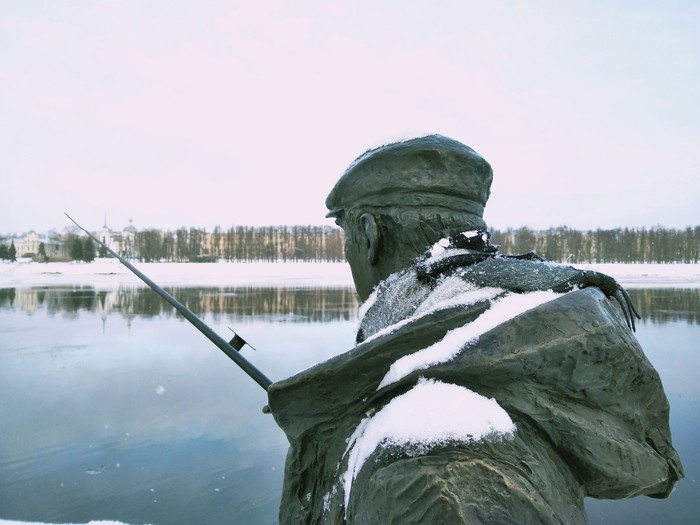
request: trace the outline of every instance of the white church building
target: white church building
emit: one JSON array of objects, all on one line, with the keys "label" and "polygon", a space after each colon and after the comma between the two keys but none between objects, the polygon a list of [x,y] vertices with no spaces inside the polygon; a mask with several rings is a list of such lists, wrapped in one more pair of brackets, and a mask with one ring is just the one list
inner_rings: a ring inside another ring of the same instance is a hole
[{"label": "white church building", "polygon": [[121,232],[112,231],[107,225],[106,220],[101,230],[95,233],[96,237],[114,251],[126,258],[134,258],[138,256],[136,237],[137,229],[133,226],[133,222],[130,218],[129,223]]}]

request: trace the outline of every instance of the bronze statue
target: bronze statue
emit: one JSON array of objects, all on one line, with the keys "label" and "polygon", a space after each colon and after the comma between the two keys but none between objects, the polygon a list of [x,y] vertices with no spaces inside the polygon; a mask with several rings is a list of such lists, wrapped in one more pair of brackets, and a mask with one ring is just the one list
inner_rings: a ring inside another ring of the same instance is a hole
[{"label": "bronze statue", "polygon": [[286,524],[495,523],[587,523],[582,498],[623,498],[642,495],[665,498],[683,474],[679,458],[672,446],[668,421],[669,406],[659,378],[633,336],[636,311],[626,293],[612,277],[545,261],[535,254],[503,255],[490,242],[482,216],[493,176],[490,165],[471,148],[448,138],[435,135],[387,145],[367,152],[354,161],[330,193],[326,204],[347,237],[345,249],[358,293],[364,302],[355,349],[269,387],[269,408],[290,441],[279,521]]}]

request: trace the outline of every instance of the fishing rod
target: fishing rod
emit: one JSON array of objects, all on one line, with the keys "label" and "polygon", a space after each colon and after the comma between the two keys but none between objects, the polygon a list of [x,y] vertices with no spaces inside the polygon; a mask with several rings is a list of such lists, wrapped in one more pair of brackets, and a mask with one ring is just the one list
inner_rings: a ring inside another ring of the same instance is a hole
[{"label": "fishing rod", "polygon": [[266,391],[273,382],[268,378],[239,353],[240,349],[248,343],[234,332],[234,337],[228,342],[221,337],[190,310],[171,295],[156,284],[124,258],[110,248],[91,233],[76,222],[71,216],[64,212],[68,219],[100,246],[138,277],[171,305],[234,362]]}]

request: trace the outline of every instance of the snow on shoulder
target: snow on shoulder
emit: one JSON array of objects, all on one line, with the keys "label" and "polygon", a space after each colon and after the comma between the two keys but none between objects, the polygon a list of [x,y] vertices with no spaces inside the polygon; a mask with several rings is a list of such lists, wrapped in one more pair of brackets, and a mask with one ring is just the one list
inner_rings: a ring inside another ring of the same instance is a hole
[{"label": "snow on shoulder", "polygon": [[421,455],[436,447],[454,442],[472,443],[489,439],[510,439],[517,429],[508,414],[495,400],[484,397],[466,388],[460,386],[422,378],[413,388],[404,394],[396,397],[374,415],[364,419],[358,426],[351,437],[345,453],[348,457],[348,469],[341,477],[345,500],[345,510],[348,506],[352,485],[367,459],[380,446],[403,446],[408,454]]},{"label": "snow on shoulder", "polygon": [[[450,360],[466,347],[475,343],[481,335],[520,314],[555,299],[561,295],[551,291],[540,291],[523,294],[509,293],[495,298],[502,290],[495,288],[475,288],[467,290],[460,296],[450,297],[444,302],[436,301],[426,310],[419,309],[420,316],[442,308],[461,304],[466,305],[473,304],[476,300],[493,299],[490,308],[483,313],[472,322],[448,332],[443,339],[424,349],[403,357],[394,362],[378,386],[378,390],[399,380],[417,370],[422,370]],[[427,301],[431,301],[430,296]]]}]

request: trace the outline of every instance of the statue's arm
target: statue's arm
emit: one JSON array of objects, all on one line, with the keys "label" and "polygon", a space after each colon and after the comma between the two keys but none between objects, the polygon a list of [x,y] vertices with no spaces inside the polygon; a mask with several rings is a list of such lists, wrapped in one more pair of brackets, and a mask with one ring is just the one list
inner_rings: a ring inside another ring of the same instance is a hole
[{"label": "statue's arm", "polygon": [[580,287],[594,286],[600,289],[608,297],[614,298],[620,304],[628,326],[634,331],[635,329],[635,318],[642,319],[634,306],[628,293],[615,279],[605,274],[594,271],[585,271],[577,270],[583,274],[581,278],[583,282]]},{"label": "statue's arm", "polygon": [[633,330],[635,329],[635,319],[640,317],[625,289],[613,278],[600,272],[578,269],[573,267],[531,258],[501,257],[488,259],[473,265],[458,270],[456,274],[478,286],[492,286],[519,293],[550,290],[561,293],[592,286],[599,288],[608,298],[612,298],[619,303],[628,326]]}]

